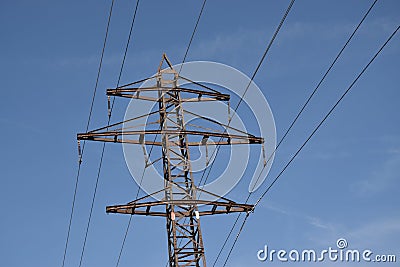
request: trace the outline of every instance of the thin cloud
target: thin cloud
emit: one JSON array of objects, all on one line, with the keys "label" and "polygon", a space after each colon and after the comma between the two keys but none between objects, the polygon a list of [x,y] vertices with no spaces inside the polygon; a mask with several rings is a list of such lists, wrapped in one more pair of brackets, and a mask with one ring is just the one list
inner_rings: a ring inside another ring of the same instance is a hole
[{"label": "thin cloud", "polygon": [[336,232],[337,226],[329,222],[326,222],[320,218],[315,216],[311,216],[301,212],[289,210],[290,209],[283,208],[273,204],[269,203],[270,204],[264,204],[263,207],[271,211],[291,217],[294,217],[303,221],[315,228],[320,229],[329,230],[329,232]]},{"label": "thin cloud", "polygon": [[370,178],[360,182],[357,185],[357,190],[360,195],[369,195],[374,194],[381,193],[391,187],[395,182],[399,181],[400,177],[400,156],[398,153],[394,153],[394,156],[389,158],[382,166],[381,168],[375,171],[371,174]]},{"label": "thin cloud", "polygon": [[392,217],[388,217],[386,218],[380,218],[374,221],[366,223],[360,226],[355,229],[348,232],[347,237],[352,240],[352,242],[359,246],[371,246],[372,249],[374,246],[389,245],[390,239],[394,240],[396,236],[400,235],[400,218]]}]

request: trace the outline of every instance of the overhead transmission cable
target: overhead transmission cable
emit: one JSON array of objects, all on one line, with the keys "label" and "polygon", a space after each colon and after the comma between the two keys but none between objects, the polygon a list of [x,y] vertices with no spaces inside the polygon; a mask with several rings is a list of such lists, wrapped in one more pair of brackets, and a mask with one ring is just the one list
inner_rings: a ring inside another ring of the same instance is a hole
[{"label": "overhead transmission cable", "polygon": [[193,40],[199,24],[201,18],[206,4],[207,0],[204,0],[201,7],[199,14],[196,21],[195,26],[194,28],[188,44],[183,58],[182,63],[180,66],[179,72],[178,73],[178,77],[181,72],[183,65],[186,61],[187,56]]},{"label": "overhead transmission cable", "polygon": [[[79,267],[81,267],[83,260],[89,229],[90,227],[93,210],[96,197],[99,179],[100,177],[101,169],[103,161],[105,149],[105,144],[107,143],[103,143],[99,164],[96,180],[94,192],[92,198],[91,206],[88,220],[85,232],[84,242],[83,245],[80,258]],[[132,34],[133,28],[136,18],[136,16],[138,8],[139,0],[137,0],[131,24],[127,42],[126,45],[122,62],[117,81],[116,87],[118,88],[119,86],[127,54]],[[111,124],[110,123],[111,117],[115,102],[115,97],[113,97],[112,105],[108,114],[108,120],[107,125]]]},{"label": "overhead transmission cable", "polygon": [[[114,4],[114,0],[112,0],[108,17],[106,29],[103,44],[98,70],[95,84],[92,98],[90,108],[89,114],[86,127],[86,132],[88,131],[91,119],[93,108],[99,81],[104,55],[105,50],[108,37],[109,28]],[[61,267],[64,267],[65,263],[66,257],[69,241],[71,228],[75,205],[80,173],[82,161],[82,157],[84,152],[85,144],[84,140],[78,163],[77,173],[76,176],[73,197],[70,215],[69,220],[66,240],[64,250],[63,258]]]},{"label": "overhead transmission cable", "polygon": [[[247,86],[246,87],[244,92],[240,98],[238,103],[234,109],[234,111],[232,115],[229,119],[227,126],[229,127],[232,120],[235,115],[237,110],[242,102],[250,87],[264,60],[276,38],[288,15],[295,1],[296,0],[291,0],[282,18],[281,19],[279,24],[274,33],[263,54]],[[208,173],[203,183],[204,184],[206,183],[208,179],[213,166],[214,166],[215,161],[212,161],[208,169]],[[214,150],[210,158],[215,158],[218,154],[220,146],[220,144],[218,144]],[[207,169],[205,169],[201,177],[200,182],[200,186],[202,182]],[[225,134],[227,131],[227,127],[225,127],[224,132]],[[221,142],[222,138],[222,136],[219,141],[219,143]]]},{"label": "overhead transmission cable", "polygon": [[[341,56],[343,52],[350,42],[368,15],[375,5],[378,0],[375,0],[364,15],[353,31],[328,68],[316,86],[303,105],[291,123],[278,143],[274,150],[268,158],[265,164],[261,170],[254,184],[253,189],[257,184],[263,172],[267,165],[273,157],[278,149],[289,133],[315,94],[318,90],[325,79],[332,69],[333,67]],[[242,214],[239,214],[236,219],[233,225],[218,254],[213,266],[215,266],[215,264],[219,258],[223,250],[226,245],[228,240],[232,234],[235,227],[238,221]],[[246,199],[245,204],[247,204],[253,192],[251,189]]]},{"label": "overhead transmission cable", "polygon": [[[355,84],[368,68],[381,52],[398,31],[400,27],[399,25],[392,34],[388,38],[385,42],[370,60],[349,86],[344,92],[341,96],[326,114],[323,118],[304,142],[298,149],[296,152],[286,164],[272,182],[258,199],[253,207],[252,211],[253,213],[255,209],[261,201],[270,190],[289,166],[309,141],[323,124],[353,87]],[[247,213],[247,214],[232,245],[223,266],[225,266],[241,233],[248,218],[251,213]]]}]

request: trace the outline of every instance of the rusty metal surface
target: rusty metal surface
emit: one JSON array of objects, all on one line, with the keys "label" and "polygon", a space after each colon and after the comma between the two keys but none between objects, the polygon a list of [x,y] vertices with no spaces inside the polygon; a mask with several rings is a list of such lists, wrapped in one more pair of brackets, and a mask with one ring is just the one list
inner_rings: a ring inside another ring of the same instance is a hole
[{"label": "rusty metal surface", "polygon": [[208,215],[221,214],[225,214],[237,212],[249,212],[253,209],[253,205],[245,204],[239,204],[234,202],[230,203],[214,201],[215,202],[211,202],[203,200],[173,200],[171,201],[157,201],[142,203],[128,204],[124,205],[108,206],[106,208],[106,212],[110,213],[133,214],[151,216],[159,216],[166,217],[168,213],[161,211],[154,211],[150,209],[153,207],[165,207],[165,205],[173,205],[182,207],[188,209],[184,212],[180,211],[175,213],[177,217],[187,217],[194,212],[191,208],[195,205],[203,205],[197,208],[200,216]]},{"label": "rusty metal surface", "polygon": [[[160,91],[164,93],[169,92],[173,92],[177,91],[182,92],[194,94],[195,96],[191,98],[182,98],[181,101],[186,102],[191,101],[189,102],[212,101],[230,101],[230,95],[226,94],[211,92],[203,90],[199,90],[181,87],[172,88],[166,87],[159,87],[153,86],[155,87],[139,87],[127,88],[107,89],[107,95],[112,96],[117,96],[122,97],[139,99],[153,101],[162,101],[158,98],[147,97],[143,97],[139,94],[142,92],[156,92]],[[166,101],[170,102],[174,100],[171,98],[167,98]],[[204,96],[208,96],[210,98],[205,98]]]},{"label": "rusty metal surface", "polygon": [[[249,135],[236,135],[225,133],[205,131],[177,130],[173,129],[165,129],[161,130],[130,131],[119,130],[119,131],[90,132],[88,133],[81,133],[77,134],[77,140],[87,140],[108,142],[121,143],[141,144],[152,145],[162,146],[162,141],[156,142],[157,141],[146,140],[140,141],[139,138],[142,135],[184,135],[201,136],[202,138],[215,137],[221,137],[220,141],[215,142],[215,144],[225,145],[236,144],[262,144],[265,140],[262,138]],[[186,142],[190,146],[205,145],[201,140],[196,142]],[[171,146],[175,143],[170,142]],[[137,139],[133,139],[134,136]]]}]

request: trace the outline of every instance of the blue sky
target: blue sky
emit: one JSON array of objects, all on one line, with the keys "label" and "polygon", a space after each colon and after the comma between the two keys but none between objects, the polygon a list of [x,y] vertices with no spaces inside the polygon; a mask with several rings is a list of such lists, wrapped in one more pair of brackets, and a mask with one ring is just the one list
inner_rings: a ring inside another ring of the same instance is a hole
[{"label": "blue sky", "polygon": [[[0,5],[0,74],[3,94],[0,115],[2,146],[0,200],[3,206],[0,224],[0,266],[61,266],[77,165],[76,133],[84,131],[96,76],[110,1],[3,1]],[[346,237],[351,248],[370,249],[378,253],[396,254],[400,261],[400,216],[399,212],[400,164],[399,90],[398,79],[400,47],[398,35],[389,44],[266,197],[249,220],[227,266],[264,266],[270,264],[257,261],[256,252],[266,244],[276,249],[322,249],[335,245],[337,238]],[[373,1],[327,1],[305,0],[296,2],[268,56],[255,79],[268,100],[274,115],[279,139],[369,6]],[[222,1],[208,1],[187,59],[215,61],[232,66],[251,76],[289,1]],[[290,135],[277,152],[275,162],[262,189],[278,174],[282,167],[319,121],[400,22],[400,3],[395,0],[379,1]],[[181,61],[201,5],[200,1],[141,1],[122,79],[124,84],[153,74],[164,51],[175,64]],[[105,205],[124,203],[133,199],[137,189],[125,164],[121,145],[107,145],[83,266],[115,266],[128,217],[105,214]],[[106,125],[106,104],[105,89],[115,86],[135,1],[116,1],[90,129]],[[119,266],[163,266],[167,260],[165,222],[160,218],[135,218]],[[78,266],[101,147],[101,143],[89,143],[85,153],[67,257],[66,266]],[[234,220],[236,215],[205,218],[202,222],[208,264],[212,265],[218,251]],[[128,101],[117,101],[114,120],[121,120]],[[236,201],[245,201],[247,184],[237,189],[232,196]],[[337,262],[331,266],[346,266]]]}]

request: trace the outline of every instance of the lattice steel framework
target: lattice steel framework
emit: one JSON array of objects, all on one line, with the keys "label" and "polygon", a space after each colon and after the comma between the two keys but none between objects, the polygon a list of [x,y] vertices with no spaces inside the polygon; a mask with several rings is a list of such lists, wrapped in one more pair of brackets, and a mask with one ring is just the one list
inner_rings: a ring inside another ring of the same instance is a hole
[{"label": "lattice steel framework", "polygon": [[[209,87],[197,83],[181,76],[175,70],[164,53],[158,69],[155,76],[116,88],[107,90],[107,95],[158,102],[158,110],[148,114],[77,135],[77,140],[90,140],[106,142],[138,144],[144,148],[148,145],[160,146],[162,153],[162,168],[164,179],[164,188],[154,193],[135,200],[124,205],[110,206],[106,208],[106,213],[115,213],[166,217],[166,223],[168,242],[169,263],[170,267],[186,266],[206,266],[203,241],[200,224],[200,216],[241,212],[250,212],[254,206],[246,204],[240,204],[225,198],[217,196],[198,187],[192,174],[189,147],[202,145],[206,146],[209,138],[214,137],[220,140],[213,143],[217,145],[250,144],[264,144],[264,139],[216,122],[210,119],[183,109],[183,103],[188,102],[217,101],[230,101],[230,96],[219,92]],[[208,130],[187,130],[185,123],[185,112],[237,132],[237,134],[230,134],[226,131]],[[121,128],[113,129],[125,123],[158,113],[158,129],[133,130]],[[178,79],[195,84],[202,89],[194,89],[178,86]],[[155,86],[141,87],[134,86],[151,80],[155,82]],[[153,196],[163,194],[162,200],[156,201]],[[207,195],[219,200],[211,201],[205,200]],[[149,136],[159,136],[159,139],[147,138]],[[163,63],[167,63],[167,68],[162,69]],[[146,158],[146,163],[151,159]],[[154,163],[150,162],[146,167]]]}]

